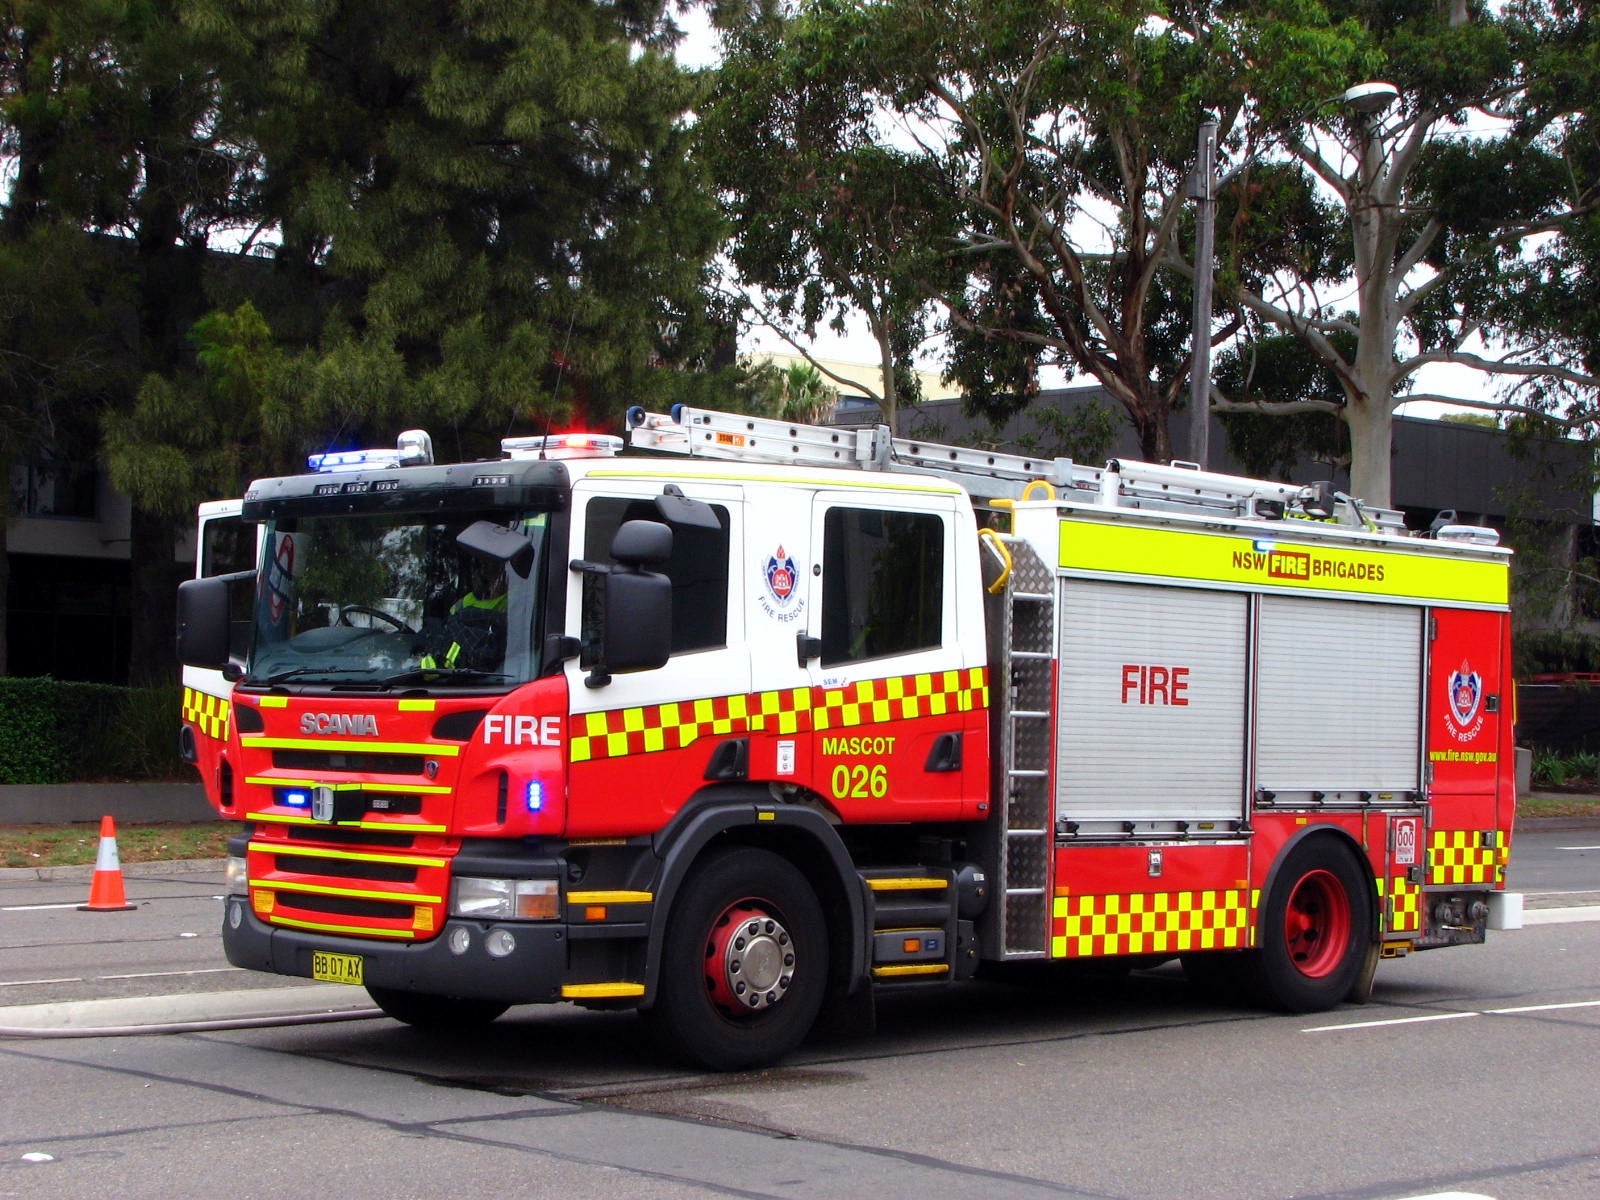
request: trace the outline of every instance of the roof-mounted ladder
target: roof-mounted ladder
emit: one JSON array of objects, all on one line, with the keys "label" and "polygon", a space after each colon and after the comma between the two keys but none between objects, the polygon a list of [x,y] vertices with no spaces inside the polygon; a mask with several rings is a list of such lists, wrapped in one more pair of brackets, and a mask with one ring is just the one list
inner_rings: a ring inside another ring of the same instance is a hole
[{"label": "roof-mounted ladder", "polygon": [[989,497],[1017,496],[1029,482],[1041,479],[1058,488],[1071,487],[1082,470],[1069,459],[1034,458],[892,437],[884,424],[866,427],[820,426],[677,405],[670,415],[650,413],[636,407],[627,414],[634,446],[710,458],[765,461],[809,467],[833,467],[932,474],[960,481],[972,494]]},{"label": "roof-mounted ladder", "polygon": [[650,413],[637,406],[627,416],[633,446],[700,457],[934,475],[959,483],[973,496],[985,499],[1019,498],[1030,483],[1043,481],[1057,497],[1106,506],[1208,511],[1231,516],[1277,518],[1290,511],[1393,532],[1404,529],[1399,512],[1374,509],[1332,492],[1328,485],[1304,486],[1208,472],[1189,465],[1163,465],[1115,459],[1102,469],[1084,466],[1067,459],[1022,456],[894,437],[885,425],[864,427],[820,426],[680,405],[669,414]]}]

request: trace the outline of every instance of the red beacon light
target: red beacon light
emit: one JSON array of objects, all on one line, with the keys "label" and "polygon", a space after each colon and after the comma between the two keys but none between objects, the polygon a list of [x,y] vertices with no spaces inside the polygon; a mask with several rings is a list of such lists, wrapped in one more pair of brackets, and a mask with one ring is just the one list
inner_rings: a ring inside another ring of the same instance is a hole
[{"label": "red beacon light", "polygon": [[587,433],[565,433],[565,434],[502,438],[501,447],[504,457],[511,460],[534,459],[556,459],[615,456],[623,448],[623,440],[618,436]]}]

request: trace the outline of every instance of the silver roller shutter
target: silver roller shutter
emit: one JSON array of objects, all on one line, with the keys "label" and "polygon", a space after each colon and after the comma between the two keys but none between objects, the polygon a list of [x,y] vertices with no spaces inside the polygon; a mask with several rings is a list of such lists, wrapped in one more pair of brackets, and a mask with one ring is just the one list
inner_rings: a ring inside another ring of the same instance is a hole
[{"label": "silver roller shutter", "polygon": [[[1244,798],[1247,597],[1240,593],[1066,579],[1062,586],[1058,707],[1056,808],[1058,819],[1076,821],[1201,821],[1238,819]],[[1181,704],[1173,703],[1173,689],[1144,696],[1126,686],[1128,669],[1141,667],[1183,668]]]},{"label": "silver roller shutter", "polygon": [[1423,611],[1415,607],[1265,595],[1260,603],[1257,786],[1274,792],[1355,790],[1384,791],[1416,790],[1419,784]]}]

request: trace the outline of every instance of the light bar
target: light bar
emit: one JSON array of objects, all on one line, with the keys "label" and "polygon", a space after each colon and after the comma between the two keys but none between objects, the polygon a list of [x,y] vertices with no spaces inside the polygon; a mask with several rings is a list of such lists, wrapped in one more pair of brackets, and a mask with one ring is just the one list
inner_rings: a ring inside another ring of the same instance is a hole
[{"label": "light bar", "polygon": [[309,471],[320,473],[329,473],[370,468],[378,469],[433,464],[433,451],[430,435],[423,429],[406,430],[400,434],[395,448],[378,448],[344,451],[335,451],[309,455],[307,461]]},{"label": "light bar", "polygon": [[1499,543],[1499,532],[1490,527],[1456,524],[1450,524],[1439,528],[1435,534],[1437,540],[1496,547]]},{"label": "light bar", "polygon": [[502,438],[501,447],[503,455],[509,459],[550,459],[615,456],[623,447],[623,440],[618,436],[587,433],[569,433],[565,434]]},{"label": "light bar", "polygon": [[313,472],[328,473],[372,467],[377,468],[400,466],[399,457],[396,449],[368,449],[360,450],[329,452],[309,455],[307,460],[308,468]]}]

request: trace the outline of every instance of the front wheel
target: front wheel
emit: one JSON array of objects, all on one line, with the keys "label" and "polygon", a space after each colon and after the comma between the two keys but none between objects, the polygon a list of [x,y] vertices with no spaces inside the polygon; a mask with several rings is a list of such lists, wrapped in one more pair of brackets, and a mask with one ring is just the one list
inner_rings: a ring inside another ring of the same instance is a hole
[{"label": "front wheel", "polygon": [[370,986],[366,989],[374,1002],[387,1016],[419,1029],[431,1031],[442,1031],[474,1028],[489,1024],[506,1011],[509,1005],[491,1000],[451,997]]},{"label": "front wheel", "polygon": [[712,852],[693,872],[676,899],[663,941],[663,958],[655,1003],[646,1015],[656,1037],[677,1056],[713,1069],[729,1071],[772,1063],[798,1046],[814,1023],[824,995],[828,960],[826,928],[818,898],[802,874],[788,861],[769,851],[751,848],[728,848]]},{"label": "front wheel", "polygon": [[1261,917],[1259,950],[1252,956],[1253,988],[1264,1002],[1290,1012],[1315,1012],[1332,1008],[1353,992],[1364,971],[1374,935],[1375,885],[1349,848],[1327,837],[1304,841],[1289,852],[1282,863]]}]

